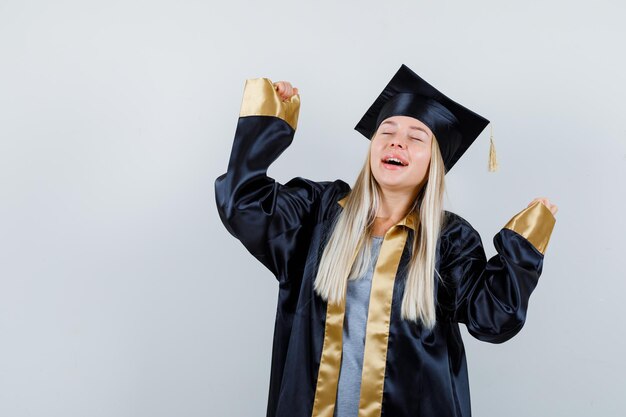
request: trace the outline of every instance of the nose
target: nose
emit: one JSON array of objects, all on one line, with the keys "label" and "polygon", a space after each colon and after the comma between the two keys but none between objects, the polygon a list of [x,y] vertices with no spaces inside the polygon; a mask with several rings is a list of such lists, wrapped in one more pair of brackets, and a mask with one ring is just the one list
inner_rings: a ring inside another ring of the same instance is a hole
[{"label": "nose", "polygon": [[402,149],[406,146],[403,141],[400,137],[400,135],[395,135],[390,141],[389,146],[393,148],[397,147],[401,149]]}]

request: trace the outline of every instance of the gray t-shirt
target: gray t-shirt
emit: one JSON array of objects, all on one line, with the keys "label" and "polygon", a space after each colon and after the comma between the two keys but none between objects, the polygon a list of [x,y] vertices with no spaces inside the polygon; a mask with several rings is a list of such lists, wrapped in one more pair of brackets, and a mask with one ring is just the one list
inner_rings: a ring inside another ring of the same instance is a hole
[{"label": "gray t-shirt", "polygon": [[334,417],[357,417],[358,413],[366,328],[371,286],[374,269],[382,242],[384,237],[372,237],[372,259],[366,274],[355,281],[348,281],[348,286],[346,292],[345,316],[343,330],[343,351],[339,379]]}]

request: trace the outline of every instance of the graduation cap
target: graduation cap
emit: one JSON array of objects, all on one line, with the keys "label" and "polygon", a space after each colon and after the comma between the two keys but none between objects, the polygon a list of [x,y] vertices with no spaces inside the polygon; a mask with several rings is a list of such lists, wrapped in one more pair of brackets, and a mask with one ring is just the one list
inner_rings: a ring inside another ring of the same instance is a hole
[{"label": "graduation cap", "polygon": [[[355,127],[356,130],[371,140],[378,127],[386,118],[397,115],[402,115],[416,118],[429,127],[435,136],[443,157],[446,173],[450,170],[490,122],[485,118],[450,99],[427,82],[403,64]],[[494,143],[491,137],[489,171],[495,171],[497,167]]]}]

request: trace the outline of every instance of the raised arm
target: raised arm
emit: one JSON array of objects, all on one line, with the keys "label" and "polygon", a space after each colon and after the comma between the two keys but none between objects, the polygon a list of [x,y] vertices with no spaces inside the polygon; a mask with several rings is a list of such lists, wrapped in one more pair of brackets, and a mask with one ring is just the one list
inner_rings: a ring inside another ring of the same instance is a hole
[{"label": "raised arm", "polygon": [[300,102],[299,96],[295,94],[287,100],[283,99],[271,81],[265,77],[246,80],[243,98],[227,172],[219,176],[215,182],[215,197],[220,218],[227,230],[243,244],[249,252],[273,272],[280,282],[287,281],[289,265],[303,265],[306,256],[307,234],[313,224],[312,213],[322,192],[331,182],[316,182],[299,177],[293,178],[284,185],[267,176],[268,168],[292,142],[297,124]]},{"label": "raised arm", "polygon": [[551,211],[541,202],[537,201],[514,216],[494,237],[494,245],[498,254],[487,260],[480,236],[476,230],[465,220],[457,216],[442,235],[444,251],[440,273],[449,285],[446,289],[450,302],[448,306],[452,321],[465,323],[470,334],[480,340],[493,343],[501,343],[508,340],[518,333],[524,325],[529,299],[538,282],[542,270],[545,251],[556,220]]}]

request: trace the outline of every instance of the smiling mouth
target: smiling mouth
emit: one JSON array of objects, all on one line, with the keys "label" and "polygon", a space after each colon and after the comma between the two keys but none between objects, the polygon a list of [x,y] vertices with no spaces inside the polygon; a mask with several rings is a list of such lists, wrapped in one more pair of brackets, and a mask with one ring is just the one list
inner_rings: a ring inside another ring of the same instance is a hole
[{"label": "smiling mouth", "polygon": [[391,166],[403,167],[408,165],[409,164],[404,164],[402,161],[397,158],[395,158],[391,157],[393,158],[383,159],[382,161],[384,165]]}]

